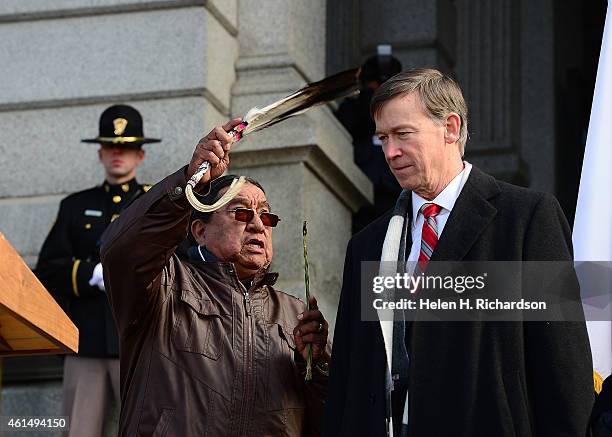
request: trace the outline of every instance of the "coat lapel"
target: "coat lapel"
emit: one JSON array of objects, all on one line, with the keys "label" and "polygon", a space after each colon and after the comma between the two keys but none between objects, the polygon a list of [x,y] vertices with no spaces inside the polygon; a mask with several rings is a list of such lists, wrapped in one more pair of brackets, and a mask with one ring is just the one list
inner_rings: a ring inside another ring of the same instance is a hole
[{"label": "coat lapel", "polygon": [[471,173],[455,204],[432,256],[430,261],[458,261],[462,260],[497,213],[497,209],[488,201],[500,193],[500,189],[494,178],[484,173],[475,167],[472,167]]}]

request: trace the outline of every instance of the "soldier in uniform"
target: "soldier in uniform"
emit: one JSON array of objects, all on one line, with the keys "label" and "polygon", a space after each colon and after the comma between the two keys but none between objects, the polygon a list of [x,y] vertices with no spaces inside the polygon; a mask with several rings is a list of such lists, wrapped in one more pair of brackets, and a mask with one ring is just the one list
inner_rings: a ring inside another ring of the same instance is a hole
[{"label": "soldier in uniform", "polygon": [[116,105],[108,108],[101,115],[99,125],[99,136],[82,142],[99,144],[98,157],[105,171],[105,180],[101,185],[72,194],[61,201],[57,218],[41,249],[36,270],[37,276],[65,309],[79,330],[79,354],[66,357],[64,368],[63,399],[63,414],[70,417],[70,436],[87,437],[98,437],[102,433],[106,407],[110,390],[119,403],[119,355],[117,332],[105,291],[99,255],[100,237],[109,223],[113,221],[130,202],[148,190],[149,186],[139,184],[135,178],[137,168],[144,158],[143,144],[161,141],[144,137],[142,119],[139,112],[131,106]]}]

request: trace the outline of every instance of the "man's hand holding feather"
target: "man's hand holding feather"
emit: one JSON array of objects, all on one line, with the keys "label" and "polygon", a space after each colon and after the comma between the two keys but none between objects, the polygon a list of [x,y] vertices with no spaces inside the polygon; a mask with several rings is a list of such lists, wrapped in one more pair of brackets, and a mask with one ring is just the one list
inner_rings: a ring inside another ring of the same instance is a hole
[{"label": "man's hand holding feather", "polygon": [[241,119],[237,118],[227,122],[224,125],[213,128],[204,138],[200,139],[194,150],[192,158],[187,171],[187,177],[189,180],[203,162],[208,161],[211,166],[210,170],[202,178],[198,184],[204,184],[222,175],[229,165],[229,153],[231,146],[235,140],[228,132],[241,123]]}]

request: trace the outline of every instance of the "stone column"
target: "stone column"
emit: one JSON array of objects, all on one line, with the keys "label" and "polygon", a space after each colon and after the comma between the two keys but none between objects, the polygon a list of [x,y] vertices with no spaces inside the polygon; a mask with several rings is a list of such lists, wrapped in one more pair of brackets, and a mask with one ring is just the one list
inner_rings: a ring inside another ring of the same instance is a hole
[{"label": "stone column", "polygon": [[376,53],[376,45],[381,44],[391,44],[393,48],[393,53],[402,63],[404,69],[418,67],[432,67],[447,71],[451,70],[454,64],[455,56],[455,6],[453,0],[387,0],[383,2],[377,2],[369,0],[361,0],[360,26],[361,34],[361,48],[364,59],[368,56]]},{"label": "stone column", "polygon": [[[352,212],[372,198],[371,184],[354,164],[350,137],[327,107],[316,109],[245,138],[235,147],[230,166],[233,172],[255,177],[264,185],[273,209],[283,218],[274,232],[274,254],[273,268],[280,273],[278,288],[303,298],[304,288],[302,245],[302,220],[308,220],[311,292],[317,296],[322,310],[333,327],[338,302],[346,244],[350,237]],[[233,87],[231,107],[232,116],[242,116],[253,106],[262,107],[292,92],[307,83],[321,79],[325,74],[325,31],[326,1],[274,0],[263,2],[252,0],[238,0],[239,58],[236,64],[237,81]]]},{"label": "stone column", "polygon": [[469,106],[469,129],[471,136],[466,149],[467,159],[501,179],[545,191],[554,191],[555,152],[554,147],[554,103],[553,68],[551,55],[553,47],[552,15],[553,9],[551,0],[518,1],[504,0],[456,0],[458,15],[458,51],[456,72]]},{"label": "stone column", "polygon": [[[555,118],[556,112],[555,89],[554,53],[555,41],[553,23],[554,2],[550,0],[532,0],[518,2],[517,8],[520,12],[521,33],[520,42],[520,97],[521,101],[520,114],[520,145],[521,155],[528,164],[529,170],[529,186],[534,189],[551,192],[555,192],[556,162],[556,135]],[[559,177],[563,177],[562,172]]]},{"label": "stone column", "polygon": [[518,54],[520,32],[517,3],[510,0],[457,0],[457,16],[458,26],[456,74],[465,96],[469,110],[468,116],[470,137],[466,149],[467,159],[482,168],[498,177],[517,183],[525,184],[527,180],[526,168],[520,157],[518,144],[520,140],[520,66]]}]

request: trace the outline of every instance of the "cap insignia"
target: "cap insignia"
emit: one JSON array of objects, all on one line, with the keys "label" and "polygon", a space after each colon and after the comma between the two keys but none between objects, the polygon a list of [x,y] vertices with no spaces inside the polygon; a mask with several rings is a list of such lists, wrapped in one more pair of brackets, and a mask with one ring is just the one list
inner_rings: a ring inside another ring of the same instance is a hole
[{"label": "cap insignia", "polygon": [[119,136],[123,134],[127,126],[128,122],[125,118],[117,118],[113,120],[114,130],[115,135]]}]

